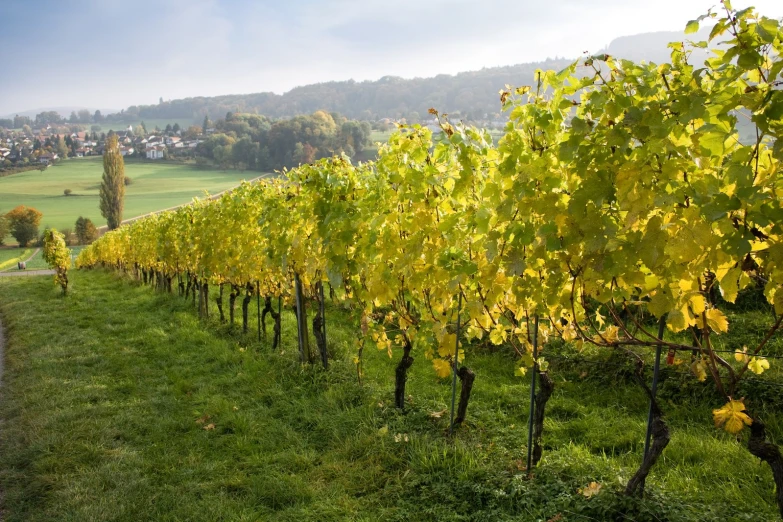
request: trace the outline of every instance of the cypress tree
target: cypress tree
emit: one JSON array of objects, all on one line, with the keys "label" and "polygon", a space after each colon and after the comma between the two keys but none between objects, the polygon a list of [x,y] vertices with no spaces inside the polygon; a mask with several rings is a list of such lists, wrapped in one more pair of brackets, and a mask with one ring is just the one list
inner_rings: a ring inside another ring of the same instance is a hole
[{"label": "cypress tree", "polygon": [[124,177],[124,161],[120,152],[117,134],[111,133],[106,140],[106,145],[103,157],[103,163],[104,169],[100,191],[100,210],[102,215],[107,221],[108,228],[112,230],[118,228],[122,220],[125,190]]}]

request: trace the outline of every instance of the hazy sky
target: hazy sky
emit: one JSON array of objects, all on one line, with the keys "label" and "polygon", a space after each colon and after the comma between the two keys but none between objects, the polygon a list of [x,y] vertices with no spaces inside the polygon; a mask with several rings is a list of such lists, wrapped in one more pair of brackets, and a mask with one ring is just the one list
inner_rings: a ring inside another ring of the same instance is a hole
[{"label": "hazy sky", "polygon": [[[331,80],[376,79],[384,75],[425,76],[540,60],[555,56],[576,57],[585,51],[596,52],[618,36],[661,30],[682,30],[686,22],[706,12],[717,0],[277,0],[0,0],[0,115],[42,107],[73,106],[115,109],[190,96],[271,91],[282,93],[297,85]],[[783,0],[733,0],[734,8],[755,5],[764,15],[778,18],[783,16]]]}]

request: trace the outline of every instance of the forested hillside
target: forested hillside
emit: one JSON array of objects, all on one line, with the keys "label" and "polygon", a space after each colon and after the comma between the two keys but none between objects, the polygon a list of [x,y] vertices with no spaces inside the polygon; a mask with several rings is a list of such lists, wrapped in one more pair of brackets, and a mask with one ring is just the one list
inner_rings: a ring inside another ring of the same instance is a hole
[{"label": "forested hillside", "polygon": [[[434,77],[406,79],[388,75],[375,81],[360,81],[349,80],[313,84],[297,87],[281,95],[270,92],[189,98],[167,101],[154,105],[132,106],[122,112],[110,116],[118,121],[148,119],[203,118],[206,114],[212,119],[223,117],[228,112],[259,113],[271,118],[287,118],[322,110],[339,113],[350,119],[371,120],[383,118],[406,119],[417,122],[431,107],[469,121],[490,120],[499,116],[498,91],[506,85],[530,85],[537,69],[561,70],[578,57],[549,59],[545,61],[489,68],[450,75],[443,74]],[[637,61],[644,60],[660,63],[668,60],[667,43],[687,38],[680,32],[656,32],[616,38],[604,50],[594,50]],[[710,32],[708,27],[688,38],[692,40],[705,40]],[[704,59],[700,56],[693,56],[698,61]]]}]

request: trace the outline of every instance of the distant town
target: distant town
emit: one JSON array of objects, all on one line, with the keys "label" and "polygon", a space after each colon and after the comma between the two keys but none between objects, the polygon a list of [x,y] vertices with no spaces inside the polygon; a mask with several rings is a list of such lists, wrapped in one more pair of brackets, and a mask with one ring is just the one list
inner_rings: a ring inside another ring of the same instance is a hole
[{"label": "distant town", "polygon": [[15,130],[0,130],[0,168],[4,170],[12,170],[44,167],[66,158],[77,158],[103,154],[105,139],[110,132],[117,135],[123,156],[127,156],[157,160],[163,159],[175,154],[179,151],[195,149],[214,129],[195,126],[182,130],[177,122],[162,129],[158,128],[147,130],[144,124],[137,125],[135,129],[130,125],[122,130],[99,131],[97,125],[91,130],[78,130],[79,126],[48,122],[46,116],[39,115],[34,121],[28,117],[17,117],[14,123]]}]

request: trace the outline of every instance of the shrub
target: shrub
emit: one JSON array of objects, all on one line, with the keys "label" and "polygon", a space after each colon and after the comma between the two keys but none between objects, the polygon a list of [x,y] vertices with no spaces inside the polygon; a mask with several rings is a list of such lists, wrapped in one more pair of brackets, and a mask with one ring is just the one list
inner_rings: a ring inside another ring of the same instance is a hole
[{"label": "shrub", "polygon": [[65,196],[70,196],[72,194],[72,190],[70,188],[66,188],[63,193],[64,193]]},{"label": "shrub", "polygon": [[125,186],[131,185],[133,182],[133,180],[129,177],[125,176],[124,178],[124,182]]},{"label": "shrub", "polygon": [[72,245],[75,238],[75,236],[73,232],[70,228],[65,228],[59,232],[63,235],[64,241],[67,246]]},{"label": "shrub", "polygon": [[80,216],[77,220],[75,226],[75,233],[79,244],[88,244],[93,242],[98,236],[98,232],[92,221],[88,218],[82,217]]}]

